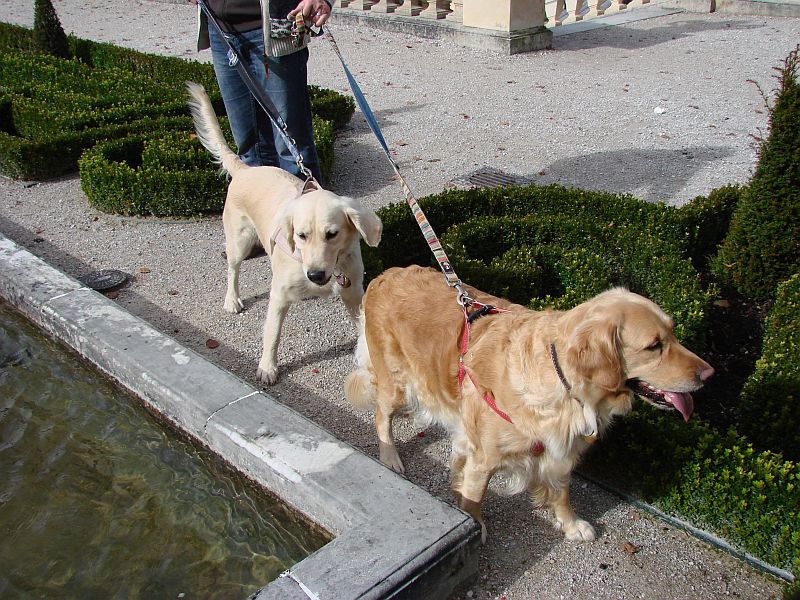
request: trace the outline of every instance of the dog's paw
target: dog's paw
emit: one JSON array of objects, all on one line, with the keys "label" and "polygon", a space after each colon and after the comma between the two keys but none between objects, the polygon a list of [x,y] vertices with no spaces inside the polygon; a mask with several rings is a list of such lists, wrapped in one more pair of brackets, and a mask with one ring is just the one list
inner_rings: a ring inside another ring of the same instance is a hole
[{"label": "dog's paw", "polygon": [[395,447],[379,442],[379,459],[383,464],[399,474],[404,474],[405,469],[401,459]]},{"label": "dog's paw", "polygon": [[578,518],[571,522],[562,525],[565,536],[568,541],[577,542],[585,541],[588,542],[596,540],[596,533],[594,527],[586,521]]},{"label": "dog's paw", "polygon": [[240,313],[244,307],[243,303],[240,298],[230,298],[226,297],[224,304],[224,311],[235,314]]},{"label": "dog's paw", "polygon": [[484,545],[486,544],[488,536],[487,533],[487,529],[485,523],[481,520],[479,523],[481,527],[481,544]]},{"label": "dog's paw", "polygon": [[267,385],[272,385],[277,382],[278,376],[278,370],[276,365],[263,365],[259,364],[257,371],[257,376],[259,380],[263,383]]}]

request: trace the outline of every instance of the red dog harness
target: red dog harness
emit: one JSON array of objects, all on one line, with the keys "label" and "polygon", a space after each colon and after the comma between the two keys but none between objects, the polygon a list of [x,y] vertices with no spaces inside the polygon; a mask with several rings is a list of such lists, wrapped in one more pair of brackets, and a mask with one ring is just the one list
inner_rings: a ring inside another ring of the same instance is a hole
[{"label": "red dog harness", "polygon": [[[491,305],[483,304],[473,300],[469,308],[465,304],[464,309],[465,316],[461,339],[461,345],[459,358],[458,379],[459,391],[463,393],[463,387],[464,377],[468,376],[474,387],[478,389],[477,384],[472,376],[466,369],[464,362],[464,357],[468,349],[470,328],[472,322],[481,316],[509,311],[497,308]],[[510,424],[514,424],[509,415],[500,409],[497,404],[492,393],[487,390],[483,395],[484,402],[498,415]],[[532,456],[540,456],[544,451],[544,444],[537,440],[531,449]]]}]

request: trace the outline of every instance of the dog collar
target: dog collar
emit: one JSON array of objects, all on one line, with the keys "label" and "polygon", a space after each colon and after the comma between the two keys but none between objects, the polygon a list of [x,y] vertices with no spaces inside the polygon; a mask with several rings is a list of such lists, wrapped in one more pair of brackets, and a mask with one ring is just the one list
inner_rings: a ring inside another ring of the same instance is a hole
[{"label": "dog collar", "polygon": [[[566,390],[571,395],[571,386],[566,379],[558,361],[557,352],[554,343],[550,343],[550,354],[552,363],[560,381]],[[582,437],[587,443],[591,444],[597,439],[598,433],[598,425],[596,417],[594,417],[595,426],[584,433]],[[584,415],[588,423],[590,416],[586,414],[587,409],[587,405],[577,397],[571,396],[583,407]]]},{"label": "dog collar", "polygon": [[298,262],[302,262],[302,256],[298,248],[295,247],[294,252],[289,246],[288,241],[281,228],[277,227],[270,238],[273,244],[275,245],[287,255]]},{"label": "dog collar", "polygon": [[555,370],[562,384],[567,392],[571,392],[571,386],[566,379],[559,363],[558,360],[556,348],[554,343],[551,343],[549,348],[551,360]]}]

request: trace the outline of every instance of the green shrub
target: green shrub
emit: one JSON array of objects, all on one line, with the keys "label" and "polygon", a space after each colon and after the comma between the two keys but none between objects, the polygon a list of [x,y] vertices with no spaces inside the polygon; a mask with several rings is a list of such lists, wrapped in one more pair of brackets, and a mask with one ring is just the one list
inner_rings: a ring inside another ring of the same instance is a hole
[{"label": "green shrub", "polygon": [[141,52],[112,44],[74,38],[70,38],[73,55],[94,70],[112,69],[127,72],[144,79],[157,82],[163,80],[177,84],[176,89],[182,90],[182,83],[188,80],[194,81],[205,86],[213,101],[218,95],[216,88],[216,79],[212,65],[179,58]]},{"label": "green shrub", "polygon": [[50,0],[35,0],[34,11],[33,37],[36,48],[42,52],[62,58],[70,58],[69,44],[60,22]]},{"label": "green shrub", "polygon": [[707,197],[700,196],[678,208],[677,213],[678,218],[682,221],[688,233],[687,243],[689,248],[689,255],[693,263],[698,270],[703,270],[707,268],[709,259],[717,254],[718,248],[725,238],[729,228],[732,214],[744,191],[743,186],[729,185],[711,191]]},{"label": "green shrub", "polygon": [[12,178],[24,180],[41,180],[50,179],[57,175],[73,172],[78,168],[78,161],[85,150],[104,140],[115,140],[144,132],[161,132],[173,129],[183,129],[187,131],[191,128],[191,119],[188,116],[152,119],[148,118],[133,122],[79,131],[57,132],[32,140],[0,131],[0,172]]},{"label": "green shrub", "polygon": [[5,175],[19,179],[48,179],[76,170],[81,153],[99,141],[118,138],[144,131],[162,131],[179,126],[189,130],[192,126],[186,108],[183,88],[179,86],[154,87],[153,82],[135,74],[116,69],[96,70],[77,60],[65,60],[45,55],[22,52],[0,54],[0,77],[4,83],[4,93],[0,103],[0,113],[3,117],[0,135],[0,169]]},{"label": "green shrub", "polygon": [[[222,210],[227,187],[227,183],[193,133],[189,117],[181,117],[173,131],[163,129],[103,142],[85,151],[79,161],[81,186],[90,204],[101,211],[126,215],[191,216]],[[333,157],[333,136],[330,123],[314,117],[315,140],[323,169],[330,169]],[[231,144],[232,140],[226,118],[219,120]]]},{"label": "green shrub", "polygon": [[[65,60],[40,54],[22,53],[10,53],[0,56],[0,71],[4,84],[4,93],[12,99],[14,128],[21,136],[34,137],[44,132],[78,130],[162,115],[174,116],[187,114],[184,81],[166,81],[156,86],[152,79],[136,72],[119,67],[96,69],[78,60]],[[212,89],[212,101],[220,94]]]},{"label": "green shrub", "polygon": [[[610,227],[621,220],[651,230],[658,229],[671,239],[682,236],[688,239],[688,235],[676,209],[662,204],[650,204],[629,196],[571,189],[556,185],[544,186],[508,187],[490,189],[450,190],[418,200],[420,205],[436,231],[441,235],[452,225],[473,217],[492,216],[521,217],[536,213],[543,217],[556,216],[574,216],[580,218],[589,215],[598,222]],[[381,209],[380,215],[384,223],[384,240],[376,250],[382,263],[388,265],[428,264],[430,252],[406,203],[397,203]]]},{"label": "green shrub", "polygon": [[4,52],[29,51],[34,49],[33,33],[32,29],[13,24],[0,22],[0,49]]},{"label": "green shrub", "polygon": [[313,115],[320,119],[331,123],[332,130],[338,130],[345,126],[351,118],[355,109],[355,103],[352,97],[342,95],[332,90],[326,89],[313,85],[308,86]]},{"label": "green shrub", "polygon": [[788,459],[796,461],[800,459],[800,273],[778,287],[775,304],[766,320],[762,354],[757,363],[755,372],[747,381],[742,391],[738,417],[741,432],[759,448],[780,452]]},{"label": "green shrub", "polygon": [[800,83],[798,79],[800,64],[800,45],[787,58],[780,70],[780,84],[774,105],[770,108],[768,136],[761,145],[758,164],[751,182],[734,212],[729,232],[714,263],[714,270],[720,280],[729,282],[743,295],[758,299],[768,299],[774,292],[777,285],[797,271],[800,258]]},{"label": "green shrub", "polygon": [[[193,130],[186,105],[185,82],[191,80],[204,85],[215,108],[224,115],[224,109],[212,65],[142,53],[108,44],[69,37],[70,49],[76,59],[66,60],[37,52],[31,30],[0,23],[0,79],[3,83],[0,98],[0,172],[16,179],[48,179],[76,170],[81,153],[97,143],[152,131],[154,138],[171,129]],[[354,110],[353,100],[330,90],[309,86],[314,122],[315,138],[323,174],[328,177],[333,163],[333,126],[341,126],[349,120]],[[182,205],[178,212],[191,209],[188,205]],[[86,187],[96,191],[96,181]],[[114,200],[109,205],[126,205]],[[135,193],[148,193],[146,189]]]},{"label": "green shrub", "polygon": [[[652,298],[674,317],[679,337],[699,350],[703,341],[705,309],[714,290],[701,290],[689,254],[700,246],[690,244],[689,222],[697,229],[709,211],[698,210],[694,216],[660,204],[652,204],[627,196],[576,190],[555,186],[531,186],[481,190],[451,190],[419,201],[459,276],[466,282],[513,301],[537,307],[550,305],[565,309],[612,285],[622,285]],[[385,228],[381,245],[365,254],[376,254],[381,268],[413,264],[431,264],[432,255],[407,204],[401,203],[378,210]]]},{"label": "green shrub", "polygon": [[185,131],[162,133],[161,137],[145,134],[102,143],[85,152],[80,160],[81,186],[91,205],[102,211],[126,215],[187,216],[220,211],[224,201],[226,182],[211,166],[204,149]]},{"label": "green shrub", "polygon": [[582,467],[586,472],[621,483],[626,489],[671,515],[677,515],[698,527],[716,533],[737,547],[778,567],[791,570],[800,558],[800,466],[771,452],[758,452],[743,438],[734,432],[719,433],[698,419],[692,419],[689,423],[639,402],[635,410],[625,419],[617,421],[609,435],[593,449]]}]

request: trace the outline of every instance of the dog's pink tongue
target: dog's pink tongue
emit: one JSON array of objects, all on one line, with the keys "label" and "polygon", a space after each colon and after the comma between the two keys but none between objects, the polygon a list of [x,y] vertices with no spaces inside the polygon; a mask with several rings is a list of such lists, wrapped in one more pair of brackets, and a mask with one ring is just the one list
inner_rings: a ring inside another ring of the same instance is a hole
[{"label": "dog's pink tongue", "polygon": [[666,392],[665,395],[666,399],[680,412],[687,423],[694,410],[694,406],[693,397],[688,393]]}]

